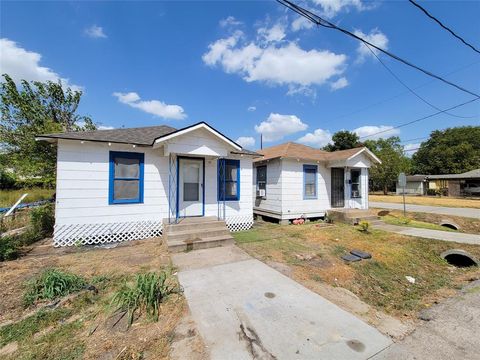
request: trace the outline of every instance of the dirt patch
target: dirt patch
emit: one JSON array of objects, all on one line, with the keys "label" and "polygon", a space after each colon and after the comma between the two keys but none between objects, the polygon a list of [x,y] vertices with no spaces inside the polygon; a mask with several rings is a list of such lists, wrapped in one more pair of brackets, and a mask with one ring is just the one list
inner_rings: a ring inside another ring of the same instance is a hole
[{"label": "dirt patch", "polygon": [[[114,291],[119,288],[125,279],[143,271],[158,271],[170,265],[170,258],[165,246],[159,238],[121,243],[106,247],[53,248],[49,239],[35,244],[27,250],[27,255],[17,260],[0,263],[0,281],[3,285],[0,289],[0,324],[13,324],[37,313],[47,302],[28,309],[24,308],[22,299],[24,288],[23,284],[33,276],[48,268],[54,267],[80,275],[90,281],[97,279],[95,285],[98,291],[84,291],[74,295],[46,310],[47,314],[65,308],[69,315],[40,328],[18,345],[18,349],[12,350],[8,347],[4,348],[13,359],[18,351],[33,357],[46,357],[50,349],[55,349],[56,358],[113,359],[133,359],[148,358],[163,359],[172,358],[181,359],[186,358],[198,360],[206,359],[205,348],[193,322],[189,321],[188,307],[182,294],[173,294],[160,304],[159,319],[155,321],[144,314],[138,314],[132,326],[128,326],[127,315],[115,312],[110,303]],[[188,325],[182,325],[185,320]]]}]

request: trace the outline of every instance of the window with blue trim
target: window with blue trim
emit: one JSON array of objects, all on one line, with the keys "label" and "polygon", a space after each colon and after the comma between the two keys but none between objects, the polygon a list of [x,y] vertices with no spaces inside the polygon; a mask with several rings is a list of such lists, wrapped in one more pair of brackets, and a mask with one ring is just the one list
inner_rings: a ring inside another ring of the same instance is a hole
[{"label": "window with blue trim", "polygon": [[317,166],[315,165],[303,165],[303,169],[304,177],[303,176],[304,184],[304,198],[307,199],[316,199],[317,197]]},{"label": "window with blue trim", "polygon": [[143,203],[144,173],[144,153],[120,152],[111,151],[110,154],[109,181],[109,204]]},{"label": "window with blue trim", "polygon": [[224,159],[220,159],[218,162],[218,200],[235,201],[239,200],[240,196],[240,160]]}]

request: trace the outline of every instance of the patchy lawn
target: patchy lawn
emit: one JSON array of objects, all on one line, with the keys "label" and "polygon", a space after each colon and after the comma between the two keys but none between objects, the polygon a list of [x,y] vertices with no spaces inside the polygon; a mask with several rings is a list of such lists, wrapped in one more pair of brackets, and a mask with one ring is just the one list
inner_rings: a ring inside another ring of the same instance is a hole
[{"label": "patchy lawn", "polygon": [[[438,256],[442,251],[458,247],[458,244],[439,241],[420,239],[374,230],[369,233],[364,233],[351,226],[340,224],[327,228],[318,227],[318,222],[300,226],[288,226],[259,222],[252,230],[234,234],[238,245],[244,249],[251,255],[263,261],[280,263],[289,266],[292,270],[291,276],[300,283],[312,288],[312,281],[348,289],[362,300],[376,309],[398,318],[415,317],[416,313],[441,298],[452,294],[454,290],[470,280],[480,278],[480,271],[476,268],[454,268]],[[358,249],[372,253],[372,259],[350,264],[345,263],[340,257],[352,249]],[[461,244],[462,248],[480,258],[480,246]],[[405,276],[413,276],[416,280],[414,285],[408,282]]]},{"label": "patchy lawn", "polygon": [[[480,221],[477,219],[454,216],[436,214],[413,212],[407,212],[405,218],[403,215],[403,211],[391,210],[380,210],[377,212],[384,211],[388,211],[390,215],[381,218],[387,223],[397,225],[417,227],[432,229],[437,230],[462,232],[474,234],[480,234]],[[456,231],[439,225],[442,220],[448,220],[453,222],[460,226],[460,230]],[[405,219],[411,220],[405,225]]]},{"label": "patchy lawn", "polygon": [[28,196],[23,200],[27,203],[37,201],[51,199],[55,191],[54,189],[32,188],[31,189],[9,190],[4,190],[0,191],[0,207],[9,207],[15,204],[15,203],[23,194],[28,193]]},{"label": "patchy lawn", "polygon": [[[183,358],[204,359],[205,349],[193,323],[190,319],[185,299],[181,293],[173,293],[160,303],[158,322],[143,312],[135,313],[133,324],[129,328],[127,314],[117,311],[112,302],[113,294],[123,287],[126,281],[133,281],[136,274],[148,272],[160,272],[170,267],[170,259],[165,248],[157,238],[119,244],[114,249],[85,248],[54,249],[49,241],[37,242],[28,255],[18,260],[0,263],[0,299],[0,357],[7,359],[127,359],[153,358],[158,359]],[[46,307],[51,301],[38,301],[33,306],[25,307],[24,297],[27,282],[45,270],[51,268],[81,276],[92,288],[61,297],[60,302],[50,308]]]},{"label": "patchy lawn", "polygon": [[[407,204],[423,205],[432,206],[454,207],[473,208],[480,208],[480,197],[477,199],[473,198],[467,199],[462,198],[444,197],[416,196],[406,196],[405,200]],[[371,194],[368,201],[376,202],[403,203],[403,196],[399,195],[375,195]]]}]

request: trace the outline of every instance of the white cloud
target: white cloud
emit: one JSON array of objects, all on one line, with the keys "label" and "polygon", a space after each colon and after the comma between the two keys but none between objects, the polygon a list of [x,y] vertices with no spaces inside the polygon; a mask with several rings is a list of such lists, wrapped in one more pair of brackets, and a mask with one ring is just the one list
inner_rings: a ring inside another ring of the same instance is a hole
[{"label": "white cloud", "polygon": [[264,43],[278,42],[284,39],[286,35],[284,25],[278,23],[269,28],[265,27],[262,27],[257,30],[257,33],[260,38],[260,40],[266,42]]},{"label": "white cloud", "polygon": [[64,86],[72,88],[72,90],[79,90],[83,89],[79,85],[70,84],[68,79],[62,77],[50,68],[40,65],[42,55],[38,53],[26,50],[18,45],[17,43],[6,38],[0,38],[0,74],[8,74],[13,80],[17,82],[21,80],[46,82],[44,81],[52,81],[57,82],[59,79]]},{"label": "white cloud", "polygon": [[323,15],[329,17],[333,17],[342,11],[347,11],[351,8],[354,8],[359,11],[365,10],[370,8],[364,4],[361,0],[312,0],[315,5],[319,5],[323,11]]},{"label": "white cloud", "polygon": [[271,43],[267,45],[259,43],[241,41],[245,38],[243,32],[237,31],[227,38],[217,40],[209,45],[208,50],[202,57],[205,64],[211,66],[221,66],[226,73],[240,75],[246,82],[263,82],[275,85],[290,85],[304,87],[323,84],[331,78],[342,74],[345,70],[347,56],[342,54],[336,54],[327,50],[305,50],[301,48],[294,42],[286,42],[281,45]]},{"label": "white cloud", "polygon": [[90,37],[93,38],[107,38],[107,36],[101,26],[93,25],[84,30],[85,34]]},{"label": "white cloud", "polygon": [[314,25],[312,22],[302,16],[298,16],[291,24],[291,30],[295,32],[304,29],[309,29],[313,27]]},{"label": "white cloud", "polygon": [[255,138],[253,137],[242,137],[244,136],[237,138],[236,142],[244,148],[248,148],[252,149],[255,145]]},{"label": "white cloud", "polygon": [[308,125],[302,122],[297,116],[293,115],[284,115],[276,113],[270,113],[269,117],[266,120],[255,126],[255,131],[258,133],[263,135],[263,141],[268,142],[280,140],[286,136],[302,131],[306,130],[308,127]]},{"label": "white cloud", "polygon": [[178,105],[170,105],[158,100],[150,100],[146,101],[141,99],[139,95],[135,92],[124,93],[116,92],[112,94],[120,101],[120,102],[141,110],[147,113],[160,117],[167,119],[183,119],[187,117],[187,115],[182,107]]},{"label": "white cloud", "polygon": [[243,23],[232,16],[228,16],[227,18],[220,20],[219,24],[220,24],[221,27],[236,26],[243,24]]},{"label": "white cloud", "polygon": [[349,85],[349,84],[348,80],[344,77],[342,77],[337,80],[331,83],[330,86],[332,91],[335,91],[343,88]]},{"label": "white cloud", "polygon": [[256,111],[256,107],[254,106],[250,106],[246,109],[250,112],[252,112]]},{"label": "white cloud", "polygon": [[406,155],[410,157],[415,153],[419,150],[418,149],[421,145],[421,143],[412,143],[404,145],[404,150]]},{"label": "white cloud", "polygon": [[297,140],[299,142],[304,144],[313,146],[318,147],[322,147],[326,145],[331,142],[332,138],[332,134],[327,130],[321,129],[317,129],[312,133],[308,133]]},{"label": "white cloud", "polygon": [[[377,28],[372,30],[367,35],[360,30],[355,30],[354,34],[375,45],[383,49],[387,50],[389,41],[386,35]],[[357,51],[358,55],[357,62],[363,62],[366,58],[370,57],[374,57],[374,56],[367,46],[362,42],[357,46]],[[370,47],[377,55],[379,51],[374,48]]]},{"label": "white cloud", "polygon": [[[370,136],[366,139],[373,140],[381,138],[386,138],[400,134],[400,129],[395,129],[391,126],[383,125],[378,126],[363,126],[352,130],[361,138],[366,136]],[[376,134],[381,131],[383,133]]]},{"label": "white cloud", "polygon": [[100,125],[96,127],[98,128],[96,129],[101,130],[109,130],[116,129],[112,126]]}]

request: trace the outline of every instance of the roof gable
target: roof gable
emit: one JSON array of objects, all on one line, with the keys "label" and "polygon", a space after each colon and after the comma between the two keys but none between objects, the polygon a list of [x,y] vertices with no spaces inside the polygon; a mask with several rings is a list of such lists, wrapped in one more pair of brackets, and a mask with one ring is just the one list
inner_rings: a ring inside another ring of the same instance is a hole
[{"label": "roof gable", "polygon": [[154,144],[159,144],[163,142],[167,141],[175,137],[180,136],[202,129],[208,132],[216,137],[220,140],[226,143],[238,151],[242,150],[242,147],[229,138],[218,131],[206,123],[205,122],[201,122],[191,126],[177,130],[168,134],[163,135],[154,140]]},{"label": "roof gable", "polygon": [[381,162],[370,150],[365,147],[329,152],[293,142],[289,142],[256,151],[265,156],[255,161],[261,161],[279,158],[288,158],[301,159],[326,162],[333,161],[349,160],[363,153],[364,153],[376,162],[381,163]]}]

